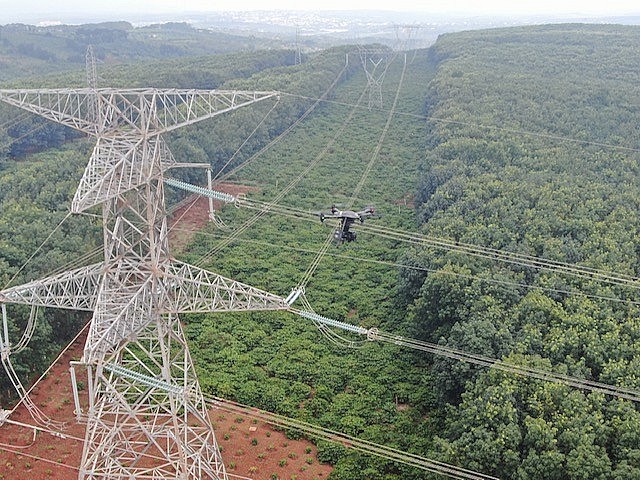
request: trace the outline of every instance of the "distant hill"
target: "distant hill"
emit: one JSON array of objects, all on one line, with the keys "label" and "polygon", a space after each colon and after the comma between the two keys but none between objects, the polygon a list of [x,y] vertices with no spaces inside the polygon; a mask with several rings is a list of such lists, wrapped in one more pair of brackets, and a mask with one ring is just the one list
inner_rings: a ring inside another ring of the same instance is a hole
[{"label": "distant hill", "polygon": [[98,61],[108,64],[128,63],[142,60],[163,59],[275,48],[281,48],[281,43],[275,40],[228,34],[193,28],[186,23],[166,23],[137,28],[127,22],[110,22],[106,23],[75,25],[62,25],[41,27],[19,24],[0,26],[0,82],[18,78],[76,69],[84,65],[87,46],[92,44]]}]

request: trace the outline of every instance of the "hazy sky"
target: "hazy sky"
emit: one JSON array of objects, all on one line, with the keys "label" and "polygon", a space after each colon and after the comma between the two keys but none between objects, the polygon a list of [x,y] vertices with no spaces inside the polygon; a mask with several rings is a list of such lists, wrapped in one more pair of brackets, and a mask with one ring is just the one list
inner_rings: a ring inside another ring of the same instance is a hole
[{"label": "hazy sky", "polygon": [[520,13],[560,14],[569,13],[595,15],[614,15],[622,13],[640,13],[640,0],[581,0],[399,0],[151,0],[0,0],[0,25],[12,22],[29,21],[38,18],[55,20],[55,16],[66,17],[72,14],[89,17],[94,13],[98,15],[110,14],[137,15],[147,13],[167,13],[197,11],[236,10],[300,9],[311,10],[379,9],[384,10],[463,13],[478,14],[505,13],[509,14]]}]

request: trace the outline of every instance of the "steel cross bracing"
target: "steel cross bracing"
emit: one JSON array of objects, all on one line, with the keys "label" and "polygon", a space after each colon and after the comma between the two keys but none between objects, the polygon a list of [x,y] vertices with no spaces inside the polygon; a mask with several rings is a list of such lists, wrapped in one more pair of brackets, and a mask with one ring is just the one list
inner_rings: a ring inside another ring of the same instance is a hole
[{"label": "steel cross bracing", "polygon": [[137,89],[86,88],[73,89],[0,90],[0,100],[96,137],[97,142],[72,204],[72,212],[77,213],[145,184],[176,164],[161,135],[175,129],[276,95],[276,92],[263,92]]},{"label": "steel cross bracing", "polygon": [[413,42],[416,32],[423,26],[415,24],[406,24],[402,25],[395,24],[393,27],[395,32],[396,42],[395,46],[395,50],[400,51],[406,51],[414,48]]},{"label": "steel cross bracing", "polygon": [[369,48],[359,47],[360,58],[367,78],[369,93],[369,98],[368,109],[375,107],[382,108],[383,104],[382,99],[382,86],[387,69],[391,51],[381,48]]},{"label": "steel cross bracing", "polygon": [[92,311],[93,315],[82,361],[87,366],[89,402],[85,440],[79,479],[216,479],[227,478],[178,316],[181,312],[211,312],[289,309],[284,299],[244,284],[172,259],[169,253],[163,182],[164,172],[176,164],[161,134],[277,95],[273,92],[254,92],[144,89],[126,90],[86,88],[78,89],[0,90],[0,100],[94,136],[98,139],[73,201],[71,211],[78,212],[102,204],[105,261],[1,291],[0,302]]}]

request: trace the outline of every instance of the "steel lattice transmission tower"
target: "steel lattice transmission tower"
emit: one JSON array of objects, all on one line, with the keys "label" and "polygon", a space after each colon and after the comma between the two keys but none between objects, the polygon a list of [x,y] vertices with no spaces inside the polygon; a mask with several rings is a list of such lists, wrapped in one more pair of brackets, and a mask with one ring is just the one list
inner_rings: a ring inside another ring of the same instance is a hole
[{"label": "steel lattice transmission tower", "polygon": [[104,238],[104,261],[1,291],[0,302],[92,311],[93,315],[81,363],[87,367],[89,402],[85,440],[79,479],[216,479],[227,478],[178,316],[182,312],[211,312],[288,309],[282,298],[176,260],[170,256],[162,177],[167,169],[178,166],[161,135],[178,128],[276,96],[276,92],[257,92],[139,89],[91,89],[0,90],[0,100],[96,137],[97,141],[71,205],[71,212],[79,213],[100,205],[102,209]]},{"label": "steel lattice transmission tower", "polygon": [[368,108],[371,109],[374,107],[383,108],[382,91],[382,86],[389,64],[391,52],[387,49],[383,48],[368,48],[359,46],[358,50],[360,55],[361,62],[367,78],[369,95]]}]

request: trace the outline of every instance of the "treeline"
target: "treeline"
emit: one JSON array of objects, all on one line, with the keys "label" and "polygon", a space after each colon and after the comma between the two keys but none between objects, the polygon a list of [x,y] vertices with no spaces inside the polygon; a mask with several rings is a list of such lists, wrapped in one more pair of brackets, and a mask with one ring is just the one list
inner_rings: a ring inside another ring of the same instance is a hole
[{"label": "treeline", "polygon": [[[272,50],[258,53],[243,53],[167,60],[101,68],[97,87],[110,87],[133,88],[146,87],[215,89],[221,87],[227,80],[248,77],[261,71],[291,65],[293,61],[293,52],[286,50]],[[78,138],[80,134],[70,129],[35,116],[26,114],[6,105],[0,105],[0,162],[9,159],[19,159],[28,154],[59,147],[66,142]],[[61,88],[86,87],[86,75],[83,69],[45,77],[7,83],[7,88]]]},{"label": "treeline", "polygon": [[282,44],[273,40],[251,36],[234,35],[195,28],[185,23],[165,23],[136,28],[128,22],[106,22],[94,24],[74,25],[37,26],[20,24],[0,25],[0,82],[19,77],[26,79],[32,76],[71,70],[84,67],[87,45],[93,45],[95,55],[99,62],[106,65],[138,62],[152,59],[159,60],[170,58],[187,57],[282,48]]},{"label": "treeline", "polygon": [[[471,32],[442,36],[431,51],[439,70],[430,85],[425,111],[429,118],[428,140],[431,146],[424,161],[417,210],[423,234],[630,275],[640,274],[638,232],[640,196],[638,169],[640,138],[638,132],[640,88],[636,80],[640,72],[636,57],[640,44],[638,27],[562,25]],[[408,310],[406,329],[417,337],[483,355],[630,388],[640,387],[637,371],[640,360],[637,288],[618,286],[439,250],[415,249],[407,254],[407,261],[426,270],[404,272],[400,307]],[[418,357],[414,360],[433,370],[439,433],[434,437],[433,452],[438,458],[505,479],[631,479],[640,477],[640,413],[635,403],[439,359],[428,362]]]}]

